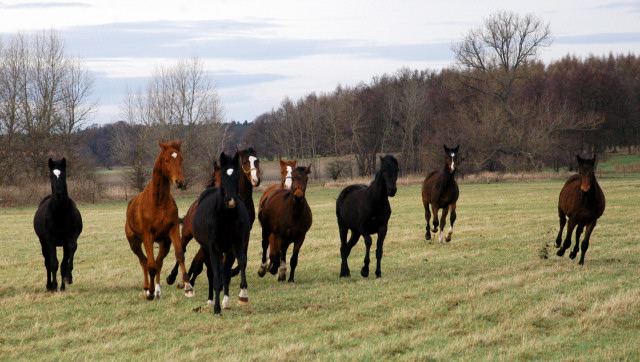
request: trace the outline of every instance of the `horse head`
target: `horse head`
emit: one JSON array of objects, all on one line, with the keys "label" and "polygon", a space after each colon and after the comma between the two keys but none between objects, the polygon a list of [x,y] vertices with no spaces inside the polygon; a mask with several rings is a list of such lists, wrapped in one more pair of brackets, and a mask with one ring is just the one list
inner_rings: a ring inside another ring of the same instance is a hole
[{"label": "horse head", "polygon": [[259,160],[257,157],[257,152],[251,147],[244,150],[240,150],[236,151],[240,154],[240,166],[242,170],[248,181],[250,181],[253,187],[259,186],[260,182],[260,175]]},{"label": "horse head", "polygon": [[220,165],[220,187],[224,200],[225,207],[231,209],[235,207],[238,199],[238,178],[239,180],[238,167],[239,153],[236,153],[234,157],[227,156],[224,152],[222,152],[219,159]]},{"label": "horse head", "polygon": [[397,190],[396,183],[399,171],[398,162],[394,156],[390,155],[380,157],[381,164],[380,171],[382,177],[385,183],[387,195],[391,197],[395,196]]},{"label": "horse head", "polygon": [[454,173],[456,169],[457,159],[457,154],[459,149],[459,145],[458,145],[454,148],[448,148],[445,144],[444,146],[444,150],[447,156],[446,157],[446,168],[452,173]]},{"label": "horse head", "polygon": [[63,157],[60,161],[55,161],[49,158],[48,162],[51,185],[52,191],[52,195],[54,199],[59,200],[64,198],[69,195],[67,194],[66,175],[66,159]]},{"label": "horse head", "polygon": [[157,161],[161,165],[157,165],[160,169],[163,176],[173,183],[175,187],[180,189],[185,187],[185,182],[182,169],[183,158],[181,152],[181,141],[171,142],[165,144],[158,140],[159,147],[162,149]]},{"label": "horse head", "polygon": [[583,193],[586,193],[590,190],[592,185],[595,181],[595,171],[596,157],[595,153],[592,159],[584,159],[577,155],[578,168],[580,179],[580,186]]},{"label": "horse head", "polygon": [[279,157],[279,161],[281,169],[281,178],[284,183],[284,188],[291,189],[292,185],[292,171],[296,168],[297,162],[297,158],[292,161],[284,161]]},{"label": "horse head", "polygon": [[292,184],[291,188],[293,191],[294,201],[298,202],[304,199],[308,180],[308,176],[311,172],[311,164],[307,167],[296,167],[292,172]]}]

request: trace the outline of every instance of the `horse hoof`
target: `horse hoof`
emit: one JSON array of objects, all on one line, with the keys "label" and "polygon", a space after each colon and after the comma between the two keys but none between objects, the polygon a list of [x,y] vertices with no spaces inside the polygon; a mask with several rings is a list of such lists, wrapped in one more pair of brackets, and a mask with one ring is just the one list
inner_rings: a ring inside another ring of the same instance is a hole
[{"label": "horse hoof", "polygon": [[223,299],[222,304],[223,309],[230,309],[231,307],[230,299],[228,295],[224,295]]},{"label": "horse hoof", "polygon": [[436,233],[438,232],[437,225],[435,228],[434,226],[431,230],[431,232]]},{"label": "horse hoof", "polygon": [[452,238],[450,237],[452,236],[447,236],[446,238],[445,236],[445,241],[448,242],[450,242]]},{"label": "horse hoof", "polygon": [[369,270],[364,268],[361,271],[361,276],[366,278],[367,277],[369,276]]},{"label": "horse hoof", "polygon": [[248,300],[249,302],[248,296],[248,292],[247,294],[246,288],[242,288],[240,292],[238,298],[238,303],[241,305],[248,305]]},{"label": "horse hoof", "polygon": [[381,278],[382,277],[381,272],[376,272],[376,278]]},{"label": "horse hoof", "polygon": [[266,275],[267,267],[263,265],[262,264],[259,268],[258,272],[258,276],[260,277],[264,277],[265,273]]},{"label": "horse hoof", "polygon": [[72,277],[70,276],[68,277],[64,277],[63,279],[63,283],[68,284],[69,284],[69,285],[73,283]]},{"label": "horse hoof", "polygon": [[569,258],[573,260],[576,256],[578,254],[574,252],[570,252],[569,257]]},{"label": "horse hoof", "polygon": [[186,283],[184,288],[185,294],[185,296],[190,297],[194,297],[195,295],[194,289],[192,285],[190,283]]},{"label": "horse hoof", "polygon": [[150,301],[154,299],[154,294],[149,291],[150,290],[145,290],[144,293],[145,298]]},{"label": "horse hoof", "polygon": [[278,281],[284,281],[286,278],[286,268],[279,268],[277,272],[278,277]]},{"label": "horse hoof", "polygon": [[[179,289],[183,289],[185,287],[185,283],[184,282],[180,282],[177,284],[177,288]],[[171,284],[173,283],[168,283]]]},{"label": "horse hoof", "polygon": [[214,306],[215,304],[213,300],[208,300],[207,303],[208,306]]},{"label": "horse hoof", "polygon": [[565,254],[565,250],[561,248],[561,249],[558,250],[556,254],[557,254],[557,256],[561,257]]},{"label": "horse hoof", "polygon": [[65,291],[65,284],[63,283],[60,288],[60,291],[63,292]]},{"label": "horse hoof", "polygon": [[156,284],[154,295],[156,299],[160,299],[161,297],[161,289],[159,284]]},{"label": "horse hoof", "polygon": [[[173,285],[173,284],[175,281],[176,277],[170,274],[170,275],[167,276],[166,281],[168,285]],[[178,288],[180,288],[179,286]]]},{"label": "horse hoof", "polygon": [[427,240],[431,240],[431,236],[430,233],[427,232],[425,235],[425,239]]}]

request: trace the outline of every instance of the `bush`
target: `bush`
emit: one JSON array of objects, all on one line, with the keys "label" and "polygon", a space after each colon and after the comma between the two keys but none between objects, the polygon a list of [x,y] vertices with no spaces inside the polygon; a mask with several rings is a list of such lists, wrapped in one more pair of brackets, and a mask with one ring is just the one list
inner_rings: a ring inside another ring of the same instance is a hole
[{"label": "bush", "polygon": [[341,160],[336,159],[328,163],[326,170],[333,181],[337,180],[341,175],[342,177],[343,172],[349,168],[349,162]]}]

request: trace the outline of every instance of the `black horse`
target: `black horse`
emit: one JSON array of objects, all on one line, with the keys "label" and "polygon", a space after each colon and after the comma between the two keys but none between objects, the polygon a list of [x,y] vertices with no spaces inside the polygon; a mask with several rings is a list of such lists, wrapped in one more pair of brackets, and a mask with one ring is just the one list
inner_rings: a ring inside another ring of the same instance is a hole
[{"label": "black horse", "polygon": [[77,239],[83,228],[81,215],[74,202],[68,195],[66,180],[66,159],[63,158],[59,161],[48,160],[52,193],[41,200],[34,217],[34,229],[39,239],[45,261],[45,266],[47,270],[47,280],[46,289],[52,292],[56,291],[58,286],[56,276],[59,264],[57,256],[56,247],[63,247],[63,258],[61,266],[61,283],[60,290],[65,290],[65,283],[72,284],[73,280],[72,275],[74,254],[77,248]]},{"label": "black horse", "polygon": [[[399,170],[397,160],[391,155],[380,157],[381,163],[380,170],[376,173],[373,181],[370,186],[362,185],[350,185],[341,192],[336,203],[336,212],[341,241],[341,255],[342,261],[340,277],[350,277],[350,272],[347,262],[348,255],[362,234],[366,247],[364,262],[361,274],[364,278],[369,276],[369,255],[372,242],[371,234],[378,234],[376,254],[377,263],[376,272],[376,277],[381,277],[381,259],[383,252],[383,245],[387,230],[387,226],[391,213],[388,197],[393,197],[397,191],[396,182]],[[347,235],[349,228],[351,232],[351,237],[347,243]]]},{"label": "black horse", "polygon": [[224,285],[224,295],[223,306],[226,310],[230,307],[229,294],[229,286],[231,275],[231,268],[236,258],[237,258],[241,276],[239,303],[243,305],[248,304],[246,273],[247,258],[244,245],[248,239],[251,225],[246,207],[238,195],[239,166],[237,153],[233,159],[223,152],[220,156],[220,187],[208,187],[199,197],[198,204],[193,216],[193,236],[202,247],[209,285],[208,304],[213,303],[213,293],[215,289],[214,313],[217,314],[221,311],[219,295]]}]

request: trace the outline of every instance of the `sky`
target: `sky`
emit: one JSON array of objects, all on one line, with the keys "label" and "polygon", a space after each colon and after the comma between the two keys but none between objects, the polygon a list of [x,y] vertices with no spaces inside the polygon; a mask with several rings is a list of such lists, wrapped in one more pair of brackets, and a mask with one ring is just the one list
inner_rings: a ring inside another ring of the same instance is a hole
[{"label": "sky", "polygon": [[11,1],[0,0],[0,37],[53,29],[65,40],[66,55],[81,58],[96,77],[93,95],[98,104],[92,123],[103,124],[116,121],[126,88],[143,89],[156,68],[176,64],[179,60],[197,57],[201,60],[222,101],[226,121],[253,121],[257,116],[278,108],[285,96],[295,100],[310,93],[329,93],[339,85],[353,86],[384,74],[392,74],[402,68],[438,70],[456,63],[450,45],[461,40],[468,31],[481,26],[485,18],[499,10],[513,11],[521,15],[532,13],[550,25],[554,43],[539,54],[542,60],[548,63],[568,55],[580,57],[630,53],[640,55],[640,1],[544,0],[533,1],[473,0],[469,1],[383,0],[314,0],[209,0],[203,1],[173,0]]}]

